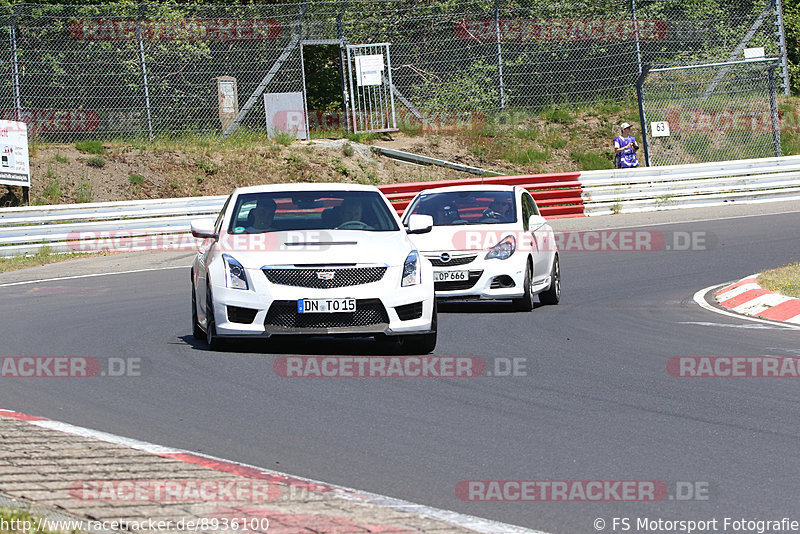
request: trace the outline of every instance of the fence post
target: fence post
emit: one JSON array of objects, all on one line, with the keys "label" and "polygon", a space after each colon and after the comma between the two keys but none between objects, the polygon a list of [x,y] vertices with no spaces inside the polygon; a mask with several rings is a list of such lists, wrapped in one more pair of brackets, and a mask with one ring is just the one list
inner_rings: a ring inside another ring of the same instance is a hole
[{"label": "fence post", "polygon": [[12,65],[13,87],[15,112],[14,110],[15,121],[19,122],[21,119],[21,102],[18,60],[16,34],[17,22],[24,4],[19,4],[15,7],[14,14],[9,25],[12,54]]},{"label": "fence post", "polygon": [[777,18],[776,22],[777,28],[777,35],[780,49],[783,84],[784,88],[784,95],[789,97],[790,93],[789,74],[788,67],[786,41],[782,10],[782,0],[775,0],[775,6],[777,14]]},{"label": "fence post", "polygon": [[635,45],[637,57],[637,61],[638,71],[641,75],[642,71],[642,61],[640,44],[640,40],[637,15],[636,10],[636,0],[631,0],[631,5],[635,36]]},{"label": "fence post", "polygon": [[145,9],[143,4],[139,4],[138,7],[139,12],[136,23],[136,35],[138,43],[140,65],[142,76],[144,91],[146,114],[148,137],[151,142],[153,137],[150,102],[146,64],[144,50],[141,24],[145,14]]},{"label": "fence post", "polygon": [[337,36],[339,40],[339,67],[340,81],[342,89],[343,107],[345,122],[344,128],[346,133],[350,131],[349,104],[349,94],[347,88],[345,62],[345,41],[343,29],[343,20],[348,6],[349,0],[343,0],[341,9],[337,16]]},{"label": "fence post", "polygon": [[777,92],[775,76],[776,65],[771,65],[768,70],[770,102],[771,126],[773,142],[774,156],[779,158],[782,154],[782,150],[780,136],[780,127],[777,100]]},{"label": "fence post", "polygon": [[504,85],[502,63],[501,39],[499,17],[499,0],[495,0],[494,5],[494,16],[496,40],[497,59],[498,69],[499,100],[501,110],[505,109]]},{"label": "fence post", "polygon": [[650,65],[644,65],[636,81],[636,86],[637,96],[640,118],[640,125],[642,133],[642,141],[645,159],[645,166],[650,167],[650,161],[649,142],[646,125],[647,124],[644,103],[643,83],[648,74],[650,69]]}]

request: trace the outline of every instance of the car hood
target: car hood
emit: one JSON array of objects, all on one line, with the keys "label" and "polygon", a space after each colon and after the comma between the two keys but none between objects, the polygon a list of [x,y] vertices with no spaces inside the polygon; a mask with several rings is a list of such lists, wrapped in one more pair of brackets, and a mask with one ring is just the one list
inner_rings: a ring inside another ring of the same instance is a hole
[{"label": "car hood", "polygon": [[402,265],[413,246],[404,232],[374,232],[347,230],[327,230],[325,231],[309,231],[275,232],[249,235],[241,234],[224,236],[219,242],[219,250],[232,256],[248,269],[257,269],[267,265],[316,265],[339,264],[385,264],[391,266]]},{"label": "car hood", "polygon": [[516,235],[522,231],[514,224],[476,224],[472,225],[440,226],[434,226],[429,233],[409,235],[409,237],[420,252],[447,251],[463,251],[486,250],[492,247],[509,234]]}]

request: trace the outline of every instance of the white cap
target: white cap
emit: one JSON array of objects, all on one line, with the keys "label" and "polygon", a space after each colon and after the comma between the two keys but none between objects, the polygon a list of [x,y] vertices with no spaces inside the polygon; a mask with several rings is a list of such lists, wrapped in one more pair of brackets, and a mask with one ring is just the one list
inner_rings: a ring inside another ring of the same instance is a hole
[{"label": "white cap", "polygon": [[623,130],[627,128],[629,128],[632,126],[629,123],[625,122],[621,124],[620,129]]}]

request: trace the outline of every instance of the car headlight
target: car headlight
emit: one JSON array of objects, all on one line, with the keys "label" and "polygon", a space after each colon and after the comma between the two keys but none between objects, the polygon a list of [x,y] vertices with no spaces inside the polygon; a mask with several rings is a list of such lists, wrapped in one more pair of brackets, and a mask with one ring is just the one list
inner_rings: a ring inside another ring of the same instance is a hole
[{"label": "car headlight", "polygon": [[509,235],[504,238],[487,252],[485,259],[490,259],[495,258],[503,260],[509,258],[514,252],[516,248],[516,241],[513,235]]},{"label": "car headlight", "polygon": [[415,285],[421,283],[421,274],[419,262],[419,255],[416,250],[412,250],[408,255],[404,262],[401,286],[403,287]]},{"label": "car headlight", "polygon": [[248,285],[245,270],[240,263],[228,254],[223,254],[222,256],[225,266],[227,287],[237,289],[248,290]]}]

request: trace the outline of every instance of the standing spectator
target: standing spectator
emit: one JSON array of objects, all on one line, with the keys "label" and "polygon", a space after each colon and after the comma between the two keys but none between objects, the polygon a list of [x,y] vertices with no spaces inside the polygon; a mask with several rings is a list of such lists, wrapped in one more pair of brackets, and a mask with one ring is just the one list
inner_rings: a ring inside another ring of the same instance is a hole
[{"label": "standing spectator", "polygon": [[625,122],[621,124],[621,135],[614,139],[615,157],[614,162],[616,168],[625,168],[638,167],[639,163],[636,154],[636,150],[638,150],[639,146],[634,137],[630,135],[631,127],[630,123]]}]

